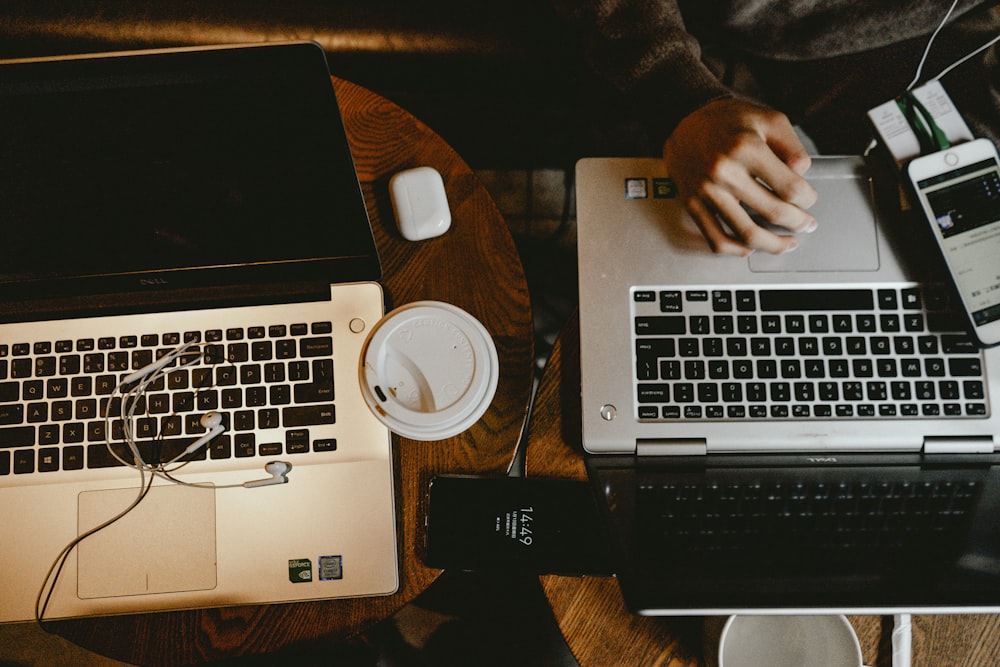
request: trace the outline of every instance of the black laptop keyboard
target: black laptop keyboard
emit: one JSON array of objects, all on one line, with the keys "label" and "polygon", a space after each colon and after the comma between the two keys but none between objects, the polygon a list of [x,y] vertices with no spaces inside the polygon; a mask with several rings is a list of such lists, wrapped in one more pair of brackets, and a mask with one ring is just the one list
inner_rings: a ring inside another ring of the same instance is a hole
[{"label": "black laptop keyboard", "polygon": [[948,307],[943,292],[923,291],[916,285],[869,288],[782,288],[654,287],[633,289],[632,302],[637,416],[641,421],[794,419],[919,418],[984,418],[989,414],[984,362],[980,349]]},{"label": "black laptop keyboard", "polygon": [[966,530],[971,509],[981,487],[981,481],[950,479],[859,481],[848,477],[798,482],[757,480],[693,483],[651,483],[640,485],[637,501],[637,520],[652,547],[720,554],[779,546],[801,555],[805,549],[827,559],[850,552],[873,559],[876,549],[886,553],[914,547],[926,549],[941,541],[947,541]]},{"label": "black laptop keyboard", "polygon": [[66,340],[26,341],[0,345],[0,476],[108,467],[123,465],[108,451],[107,414],[111,410],[111,442],[122,442],[121,398],[111,396],[123,378],[186,343],[195,343],[187,359],[196,361],[191,367],[174,370],[146,390],[136,411],[135,438],[145,462],[170,461],[205,431],[200,418],[210,411],[222,413],[226,430],[188,458],[197,460],[304,454],[311,451],[333,451],[337,440],[313,436],[309,428],[335,423],[332,323],[320,321],[290,325],[274,324],[236,328]]}]

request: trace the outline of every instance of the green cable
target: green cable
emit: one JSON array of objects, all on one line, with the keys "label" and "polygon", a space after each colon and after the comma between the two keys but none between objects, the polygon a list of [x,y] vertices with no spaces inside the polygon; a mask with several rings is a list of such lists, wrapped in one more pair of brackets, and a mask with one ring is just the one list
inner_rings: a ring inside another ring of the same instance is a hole
[{"label": "green cable", "polygon": [[897,104],[918,139],[922,154],[946,149],[951,146],[946,134],[939,127],[930,113],[911,91],[895,99]]}]

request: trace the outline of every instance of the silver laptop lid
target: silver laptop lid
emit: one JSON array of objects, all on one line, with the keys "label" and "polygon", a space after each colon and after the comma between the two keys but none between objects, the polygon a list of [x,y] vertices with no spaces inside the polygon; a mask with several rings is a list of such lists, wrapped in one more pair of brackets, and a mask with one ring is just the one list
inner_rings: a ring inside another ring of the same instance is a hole
[{"label": "silver laptop lid", "polygon": [[[766,411],[733,418],[726,412],[695,411],[706,404],[694,389],[676,413],[642,411],[644,400],[636,378],[638,318],[695,314],[707,301],[709,323],[716,290],[730,300],[740,292],[751,294],[755,310],[762,310],[765,299],[791,300],[808,326],[808,312],[827,313],[808,301],[810,289],[830,289],[850,301],[859,294],[879,312],[882,291],[896,290],[898,319],[907,316],[909,295],[925,278],[934,281],[934,258],[916,230],[900,220],[879,215],[874,204],[871,178],[860,158],[816,158],[808,177],[821,196],[812,212],[820,222],[817,232],[801,237],[799,250],[779,257],[759,253],[743,258],[713,256],[692,220],[681,209],[661,159],[584,159],[577,164],[577,187],[583,432],[586,451],[597,453],[703,454],[707,452],[812,451],[919,451],[927,445],[947,451],[993,451],[998,422],[989,402],[999,370],[997,352],[968,351],[969,364],[980,364],[981,398],[955,398],[963,418],[948,418],[918,404],[915,416],[898,410],[890,419],[878,411],[870,413],[867,381],[883,382],[887,393],[892,383],[873,368],[870,378],[859,379],[861,395],[849,397],[854,411],[849,417],[810,411],[804,419],[792,414],[795,398],[775,401],[770,394],[754,398]],[[855,319],[858,303],[834,306],[830,314],[841,308]],[[922,379],[938,389],[939,376],[923,371]],[[731,302],[725,315],[736,319],[740,305]],[[672,358],[683,367],[686,355],[675,347]],[[898,367],[911,356],[905,353],[894,358]],[[676,338],[690,334],[685,324],[683,331],[669,331]],[[774,345],[778,335],[759,333]],[[914,346],[922,333],[909,332]],[[774,413],[771,408],[782,401],[788,404]],[[710,370],[699,346],[698,357]],[[838,392],[849,389],[838,379]],[[753,407],[744,392],[743,403]]]}]

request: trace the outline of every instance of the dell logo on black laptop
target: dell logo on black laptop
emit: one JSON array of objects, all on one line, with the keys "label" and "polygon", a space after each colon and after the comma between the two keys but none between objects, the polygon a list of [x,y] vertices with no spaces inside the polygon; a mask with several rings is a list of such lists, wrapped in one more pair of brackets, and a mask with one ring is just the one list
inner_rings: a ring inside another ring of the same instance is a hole
[{"label": "dell logo on black laptop", "polygon": [[160,286],[169,284],[169,281],[163,278],[139,278],[139,284],[143,286]]},{"label": "dell logo on black laptop", "polygon": [[835,463],[839,460],[835,457],[807,457],[807,461],[811,463]]}]

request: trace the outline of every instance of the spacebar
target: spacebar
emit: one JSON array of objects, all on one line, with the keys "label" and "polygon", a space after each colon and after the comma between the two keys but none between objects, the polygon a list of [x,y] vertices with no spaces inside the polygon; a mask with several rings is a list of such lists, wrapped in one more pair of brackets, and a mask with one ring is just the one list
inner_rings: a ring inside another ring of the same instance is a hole
[{"label": "spacebar", "polygon": [[805,289],[797,290],[777,290],[767,289],[759,291],[759,302],[761,311],[814,311],[871,310],[874,306],[874,299],[872,289],[814,290]]}]

